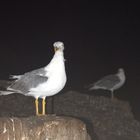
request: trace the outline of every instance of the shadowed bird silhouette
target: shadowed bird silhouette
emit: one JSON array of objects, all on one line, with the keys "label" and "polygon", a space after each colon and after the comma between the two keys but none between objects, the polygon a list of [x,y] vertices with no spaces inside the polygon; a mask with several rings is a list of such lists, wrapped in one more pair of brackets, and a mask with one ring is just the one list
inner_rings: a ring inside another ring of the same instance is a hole
[{"label": "shadowed bird silhouette", "polygon": [[88,87],[89,90],[95,90],[100,89],[107,90],[111,91],[111,97],[113,100],[114,96],[114,90],[119,89],[125,82],[126,77],[125,79],[125,73],[123,69],[124,68],[119,68],[118,71],[118,73],[109,75],[104,77],[96,82],[92,84],[91,83]]}]

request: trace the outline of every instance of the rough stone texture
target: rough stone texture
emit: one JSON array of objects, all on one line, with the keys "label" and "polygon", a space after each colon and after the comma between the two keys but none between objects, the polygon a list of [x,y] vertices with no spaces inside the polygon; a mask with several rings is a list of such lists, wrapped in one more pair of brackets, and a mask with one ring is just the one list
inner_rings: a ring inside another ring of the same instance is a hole
[{"label": "rough stone texture", "polygon": [[87,133],[85,125],[82,121],[69,117],[61,117],[49,115],[49,116],[32,117],[22,118],[0,118],[0,140],[90,140],[90,138]]},{"label": "rough stone texture", "polygon": [[35,107],[34,103],[35,99],[31,97],[29,97],[19,94],[9,94],[11,95],[0,96],[0,117],[26,117],[35,115]]},{"label": "rough stone texture", "polygon": [[84,121],[87,125],[89,134],[90,134],[93,140],[140,140],[140,122],[139,122],[135,120],[128,102],[121,101],[116,99],[112,100],[110,98],[99,96],[90,96],[86,94],[82,94],[74,91],[70,91],[62,95],[59,95],[55,96],[54,103],[54,112],[57,114],[63,114],[69,116],[73,116],[79,118]]},{"label": "rough stone texture", "polygon": [[[71,116],[82,120],[86,125],[88,133],[89,133],[93,140],[140,140],[140,122],[136,121],[131,111],[131,108],[128,102],[122,101],[116,99],[112,101],[111,99],[106,97],[100,96],[96,96],[84,93],[83,94],[75,91],[70,91],[63,94],[58,94],[54,96],[52,101],[52,98],[47,98],[47,103],[48,103],[47,107],[49,113],[51,113],[51,102],[53,101],[54,103],[54,114],[59,115],[67,116]],[[13,117],[11,116],[20,117],[28,117],[34,115],[35,115],[34,98],[30,97],[28,97],[18,94],[14,94],[12,95],[4,96],[0,96],[0,116],[3,117],[7,116],[8,117]]]}]

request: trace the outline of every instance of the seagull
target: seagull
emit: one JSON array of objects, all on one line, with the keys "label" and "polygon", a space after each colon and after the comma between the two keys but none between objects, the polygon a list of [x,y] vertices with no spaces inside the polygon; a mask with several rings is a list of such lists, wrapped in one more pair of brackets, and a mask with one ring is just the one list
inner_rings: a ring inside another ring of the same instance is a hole
[{"label": "seagull", "polygon": [[118,71],[118,73],[109,75],[104,77],[98,81],[94,83],[89,86],[90,87],[89,90],[98,90],[96,89],[110,90],[111,92],[111,97],[113,100],[114,96],[114,90],[119,89],[125,82],[126,77],[125,79],[125,73],[123,69],[124,68],[119,68]]},{"label": "seagull", "polygon": [[[55,95],[63,89],[66,83],[67,79],[65,69],[65,67],[64,60],[65,62],[63,50],[64,52],[64,46],[63,42],[58,41],[53,44],[55,53],[52,59],[48,65],[44,67],[25,73],[22,75],[12,75],[7,82],[5,81],[0,81],[0,87],[2,87],[5,85],[5,91],[3,90],[4,88],[2,88],[2,91],[0,91],[0,95],[6,95],[14,93],[18,93],[22,94],[26,96],[33,96],[35,99],[35,101],[36,115],[44,115],[46,114],[45,110],[45,106],[46,102],[45,101],[46,97]],[[39,106],[38,98],[42,98],[42,113],[39,113],[38,104]]]}]

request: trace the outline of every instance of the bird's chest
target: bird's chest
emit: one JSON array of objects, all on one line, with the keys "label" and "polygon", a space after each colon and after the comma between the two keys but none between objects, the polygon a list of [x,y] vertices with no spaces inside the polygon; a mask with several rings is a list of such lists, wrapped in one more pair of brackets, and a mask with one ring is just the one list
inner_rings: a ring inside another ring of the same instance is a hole
[{"label": "bird's chest", "polygon": [[48,81],[38,86],[38,90],[43,91],[41,92],[46,92],[44,91],[49,92],[58,91],[62,89],[64,86],[66,82],[66,74],[64,73],[58,73],[58,72],[54,74],[49,77],[48,76]]}]

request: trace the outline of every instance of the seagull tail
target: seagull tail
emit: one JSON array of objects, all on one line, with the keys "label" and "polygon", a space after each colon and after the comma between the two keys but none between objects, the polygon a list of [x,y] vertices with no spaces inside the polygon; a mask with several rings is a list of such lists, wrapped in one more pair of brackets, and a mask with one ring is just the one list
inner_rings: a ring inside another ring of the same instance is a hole
[{"label": "seagull tail", "polygon": [[92,90],[95,90],[99,88],[95,85],[94,85],[88,89],[91,91]]},{"label": "seagull tail", "polygon": [[0,95],[8,95],[14,93],[13,91],[0,91]]},{"label": "seagull tail", "polygon": [[89,90],[90,92],[90,90],[94,90],[98,88],[96,86],[93,82],[93,84],[90,84],[87,86],[84,87]]},{"label": "seagull tail", "polygon": [[21,77],[21,75],[11,75],[10,74],[9,79],[14,79],[14,80],[22,78]]},{"label": "seagull tail", "polygon": [[0,80],[0,95],[6,95],[14,93],[12,92],[14,91],[7,90],[7,89],[12,83],[12,81]]}]

